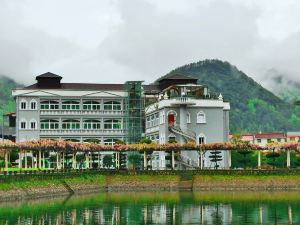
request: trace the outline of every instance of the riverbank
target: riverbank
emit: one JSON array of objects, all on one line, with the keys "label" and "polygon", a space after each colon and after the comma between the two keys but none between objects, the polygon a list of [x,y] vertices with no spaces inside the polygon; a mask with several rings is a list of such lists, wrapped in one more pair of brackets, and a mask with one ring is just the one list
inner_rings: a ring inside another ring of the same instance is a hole
[{"label": "riverbank", "polygon": [[204,171],[200,172],[192,171],[153,171],[131,174],[127,172],[120,172],[116,171],[112,172],[86,171],[82,171],[79,173],[33,174],[5,176],[0,176],[0,201],[12,199],[30,199],[51,196],[49,197],[97,192],[140,191],[176,191],[185,190],[189,191],[208,190],[300,190],[300,173],[271,173],[261,172],[249,173],[233,172],[233,174],[227,174],[222,171],[213,173]]},{"label": "riverbank", "polygon": [[171,192],[161,191],[154,192],[134,191],[128,192],[102,192],[78,195],[22,200],[14,201],[0,202],[0,224],[200,224],[292,224],[299,224],[300,218],[299,195],[300,191],[229,191]]}]

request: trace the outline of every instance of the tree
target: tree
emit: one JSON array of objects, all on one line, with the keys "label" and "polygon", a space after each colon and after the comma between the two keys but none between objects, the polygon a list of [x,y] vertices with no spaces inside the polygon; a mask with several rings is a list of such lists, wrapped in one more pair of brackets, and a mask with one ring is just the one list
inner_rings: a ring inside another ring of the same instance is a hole
[{"label": "tree", "polygon": [[105,155],[103,158],[103,166],[106,168],[110,168],[114,166],[114,157],[111,155]]},{"label": "tree", "polygon": [[243,164],[244,169],[246,169],[247,163],[251,162],[250,161],[249,157],[246,157],[250,155],[251,151],[245,150],[239,150],[238,153],[243,156],[243,157],[238,160],[241,164]]},{"label": "tree", "polygon": [[130,152],[132,153],[129,153],[127,158],[128,160],[129,168],[135,171],[136,169],[137,168],[141,166],[141,164],[142,158],[140,154],[135,152]]},{"label": "tree", "polygon": [[275,152],[274,148],[273,151],[267,154],[266,153],[266,158],[271,160],[266,161],[269,162],[267,163],[273,166],[273,170],[275,168],[276,164],[275,159],[276,161],[276,158],[280,157],[280,153],[276,152]]},{"label": "tree", "polygon": [[219,161],[222,161],[221,151],[216,150],[212,150],[211,153],[211,155],[209,157],[211,162],[215,163],[215,164],[214,168],[217,169],[218,169],[219,165],[218,164]]},{"label": "tree", "polygon": [[153,142],[151,140],[147,138],[144,138],[140,140],[140,143],[143,144],[150,144]]}]

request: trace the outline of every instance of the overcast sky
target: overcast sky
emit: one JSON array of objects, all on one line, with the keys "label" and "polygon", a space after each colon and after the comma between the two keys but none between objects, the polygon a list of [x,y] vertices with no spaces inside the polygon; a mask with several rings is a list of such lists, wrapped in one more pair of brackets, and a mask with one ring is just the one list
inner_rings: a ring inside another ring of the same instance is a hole
[{"label": "overcast sky", "polygon": [[0,74],[8,75],[20,82],[27,84],[33,83],[36,75],[49,71],[63,76],[63,82],[105,82],[109,83],[122,82],[129,80],[143,80],[150,82],[179,66],[208,58],[217,58],[232,63],[259,82],[264,82],[267,71],[271,69],[276,70],[290,79],[300,82],[300,0],[294,0],[114,0],[0,0]]}]

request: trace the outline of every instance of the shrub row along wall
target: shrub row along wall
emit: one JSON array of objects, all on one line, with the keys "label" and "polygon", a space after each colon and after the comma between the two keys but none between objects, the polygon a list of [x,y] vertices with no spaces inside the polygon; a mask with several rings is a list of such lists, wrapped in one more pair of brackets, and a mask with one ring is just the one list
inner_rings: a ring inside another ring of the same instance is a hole
[{"label": "shrub row along wall", "polygon": [[68,195],[75,193],[79,193],[99,191],[118,191],[123,190],[127,191],[144,190],[178,190],[183,182],[190,180],[191,189],[196,190],[226,190],[249,189],[257,190],[262,189],[300,189],[300,173],[296,170],[288,171],[291,173],[284,173],[285,171],[216,171],[210,171],[152,171],[134,174],[131,174],[126,171],[122,173],[115,171],[110,171],[110,173],[103,174],[94,171],[73,173],[58,174],[37,174],[33,175],[1,176],[0,189],[0,200],[8,199],[33,198],[43,196]]},{"label": "shrub row along wall", "polygon": [[279,175],[252,175],[248,176],[244,175],[238,175],[234,176],[230,175],[225,176],[223,175],[211,175],[213,176],[205,175],[195,176],[193,182],[193,189],[196,190],[267,190],[286,189],[290,190],[295,189],[300,189],[300,175],[285,175],[287,176]]}]

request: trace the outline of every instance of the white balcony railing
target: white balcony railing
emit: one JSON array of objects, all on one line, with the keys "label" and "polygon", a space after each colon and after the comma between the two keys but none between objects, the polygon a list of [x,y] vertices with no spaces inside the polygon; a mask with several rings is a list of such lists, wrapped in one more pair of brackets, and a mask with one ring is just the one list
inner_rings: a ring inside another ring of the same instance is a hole
[{"label": "white balcony railing", "polygon": [[82,130],[84,129],[74,130],[59,129],[55,130],[40,130],[40,135],[123,135],[125,134],[125,130],[123,129],[110,129],[92,130]]},{"label": "white balcony railing", "polygon": [[40,115],[77,115],[123,115],[125,114],[125,110],[40,110]]}]

